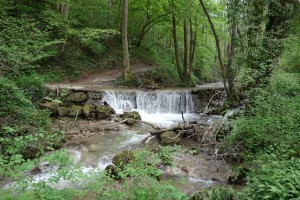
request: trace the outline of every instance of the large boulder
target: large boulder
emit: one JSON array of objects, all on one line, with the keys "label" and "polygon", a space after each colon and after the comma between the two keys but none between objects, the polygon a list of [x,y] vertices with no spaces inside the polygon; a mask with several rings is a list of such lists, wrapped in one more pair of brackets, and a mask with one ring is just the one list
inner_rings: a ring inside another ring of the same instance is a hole
[{"label": "large boulder", "polygon": [[73,92],[69,94],[65,97],[65,101],[74,102],[83,102],[87,100],[88,98],[87,94],[83,92]]},{"label": "large boulder", "polygon": [[180,141],[180,139],[174,131],[167,131],[165,132],[160,135],[160,140],[161,138],[160,143],[163,145],[174,145]]},{"label": "large boulder", "polygon": [[141,120],[141,118],[140,114],[136,111],[131,111],[133,112],[124,112],[121,116],[121,118],[126,119],[133,118],[131,119],[137,120]]}]

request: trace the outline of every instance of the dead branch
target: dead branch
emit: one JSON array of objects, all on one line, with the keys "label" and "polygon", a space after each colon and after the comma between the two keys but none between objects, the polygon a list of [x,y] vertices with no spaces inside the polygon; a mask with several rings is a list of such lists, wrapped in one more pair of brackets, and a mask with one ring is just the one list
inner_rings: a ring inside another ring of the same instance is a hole
[{"label": "dead branch", "polygon": [[218,133],[219,132],[221,128],[225,121],[226,122],[227,121],[229,113],[230,113],[228,110],[222,119],[222,121],[215,133],[214,139],[216,142]]},{"label": "dead branch", "polygon": [[153,135],[158,135],[168,131],[186,130],[190,129],[194,129],[195,124],[176,124],[168,128],[164,129],[157,130],[155,131],[151,131],[150,134]]},{"label": "dead branch", "polygon": [[205,108],[204,113],[207,113],[208,111],[209,106],[213,98],[217,95],[223,91],[219,91],[213,95],[210,99],[208,103]]},{"label": "dead branch", "polygon": [[152,124],[148,122],[139,120],[135,120],[135,122],[142,123],[150,126],[154,129],[156,130],[160,130],[160,128],[155,126],[155,125]]},{"label": "dead branch", "polygon": [[182,114],[181,112],[183,121],[186,125],[186,122],[184,118],[183,112],[182,110]]}]

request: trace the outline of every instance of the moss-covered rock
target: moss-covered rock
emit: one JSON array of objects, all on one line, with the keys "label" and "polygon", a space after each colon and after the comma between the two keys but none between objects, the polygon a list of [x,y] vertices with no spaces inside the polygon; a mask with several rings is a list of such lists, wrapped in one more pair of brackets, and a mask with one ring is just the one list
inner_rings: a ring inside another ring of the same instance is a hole
[{"label": "moss-covered rock", "polygon": [[111,118],[109,117],[113,114],[115,114],[115,112],[111,107],[103,105],[99,106],[97,106],[96,109],[96,118],[99,119],[106,119]]},{"label": "moss-covered rock", "polygon": [[97,92],[88,92],[87,94],[89,99],[102,99],[102,97],[101,93]]},{"label": "moss-covered rock", "polygon": [[60,117],[68,116],[68,115],[70,111],[71,110],[67,107],[59,107],[57,108],[58,114]]},{"label": "moss-covered rock", "polygon": [[127,117],[127,119],[131,118],[135,120],[141,120],[141,116],[140,115],[137,111],[132,111],[134,112],[124,112],[121,116],[121,118],[126,119]]},{"label": "moss-covered rock", "polygon": [[132,163],[134,160],[134,156],[136,152],[137,151],[130,150],[126,150],[116,155],[115,156],[112,161],[113,164],[117,167],[122,168],[127,164]]},{"label": "moss-covered rock", "polygon": [[93,111],[94,113],[94,107],[90,105],[85,104],[82,109],[83,113],[83,115],[87,118],[91,116],[92,114]]},{"label": "moss-covered rock", "polygon": [[83,107],[81,106],[72,105],[74,106],[70,107],[70,109],[69,116],[72,117],[80,116],[82,113],[82,111]]},{"label": "moss-covered rock", "polygon": [[124,122],[128,125],[131,126],[135,124],[135,120],[132,118],[126,118],[128,119]]},{"label": "moss-covered rock", "polygon": [[167,131],[165,132],[160,135],[160,140],[161,138],[160,143],[163,145],[173,145],[179,142],[180,140],[180,139],[175,132],[171,131]]},{"label": "moss-covered rock", "polygon": [[88,98],[87,94],[83,92],[74,92],[69,94],[65,97],[65,101],[74,102],[83,102],[87,100]]},{"label": "moss-covered rock", "polygon": [[51,111],[52,114],[56,114],[57,112],[58,105],[57,103],[49,102],[44,102],[46,103],[41,103],[39,104],[42,109],[49,109],[47,110]]},{"label": "moss-covered rock", "polygon": [[112,177],[114,178],[118,178],[118,170],[116,166],[112,165],[108,165],[105,169],[106,173]]}]

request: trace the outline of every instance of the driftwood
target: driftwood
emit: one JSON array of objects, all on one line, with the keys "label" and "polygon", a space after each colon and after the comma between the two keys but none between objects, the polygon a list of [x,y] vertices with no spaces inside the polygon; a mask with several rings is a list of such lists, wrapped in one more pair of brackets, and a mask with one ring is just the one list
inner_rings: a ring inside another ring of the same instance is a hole
[{"label": "driftwood", "polygon": [[172,125],[171,127],[164,129],[157,130],[153,131],[150,132],[151,135],[158,135],[168,131],[179,131],[177,130],[181,131],[185,130],[194,129],[194,126],[196,125],[192,124],[174,124],[176,125]]},{"label": "driftwood", "polygon": [[152,124],[151,123],[139,120],[135,120],[135,122],[141,123],[151,126],[153,129],[158,130],[161,128],[155,126]]}]

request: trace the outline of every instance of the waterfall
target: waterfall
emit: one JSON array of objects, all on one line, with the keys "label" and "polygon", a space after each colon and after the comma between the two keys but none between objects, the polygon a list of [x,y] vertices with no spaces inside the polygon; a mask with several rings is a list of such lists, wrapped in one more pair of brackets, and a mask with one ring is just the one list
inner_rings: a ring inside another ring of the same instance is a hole
[{"label": "waterfall", "polygon": [[163,91],[120,91],[108,90],[103,92],[102,96],[104,101],[105,101],[116,110],[130,110],[135,109],[142,110],[148,113],[157,113],[155,114],[164,113],[181,113],[182,111],[185,113],[194,113],[194,106],[192,98],[192,94],[190,94],[190,91],[167,91],[169,90]]}]

